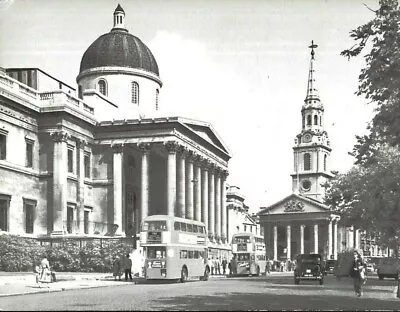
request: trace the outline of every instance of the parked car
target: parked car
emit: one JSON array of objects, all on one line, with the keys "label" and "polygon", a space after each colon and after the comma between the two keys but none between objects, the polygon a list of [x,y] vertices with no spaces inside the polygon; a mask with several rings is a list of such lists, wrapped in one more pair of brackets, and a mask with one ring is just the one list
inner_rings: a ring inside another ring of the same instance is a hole
[{"label": "parked car", "polygon": [[366,266],[367,272],[373,272],[375,271],[375,267],[374,263],[370,262],[369,264],[368,262]]},{"label": "parked car", "polygon": [[319,285],[323,285],[324,275],[323,260],[322,255],[318,254],[299,254],[296,259],[296,266],[294,272],[294,281],[296,285],[299,285],[301,280],[314,280],[319,281]]},{"label": "parked car", "polygon": [[333,274],[336,266],[337,264],[337,260],[333,260],[331,259],[326,261],[324,271],[325,271],[325,275],[329,274],[327,273]]},{"label": "parked car", "polygon": [[386,277],[396,278],[396,281],[399,277],[400,267],[400,260],[395,258],[382,258],[379,263],[378,265],[377,272],[379,279],[382,280]]}]

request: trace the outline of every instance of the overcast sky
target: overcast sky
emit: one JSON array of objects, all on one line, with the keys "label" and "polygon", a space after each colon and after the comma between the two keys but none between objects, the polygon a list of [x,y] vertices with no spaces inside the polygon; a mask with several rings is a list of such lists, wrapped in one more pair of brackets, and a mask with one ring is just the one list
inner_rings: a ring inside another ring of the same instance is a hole
[{"label": "overcast sky", "polygon": [[[163,85],[160,96],[160,105],[171,114],[210,122],[231,152],[228,183],[239,186],[251,210],[255,212],[259,207],[270,205],[291,193],[291,174],[293,170],[293,152],[294,138],[301,130],[301,108],[305,97],[310,56],[309,46],[312,39],[319,46],[316,50],[316,82],[325,110],[325,128],[331,141],[331,170],[348,171],[354,160],[348,154],[355,142],[355,134],[364,134],[367,123],[373,116],[372,108],[364,98],[356,96],[359,72],[363,65],[363,57],[350,60],[340,56],[340,52],[354,44],[349,35],[350,30],[370,20],[374,14],[363,5],[378,8],[378,1],[364,0],[295,0],[291,1],[263,0],[196,1],[188,0],[119,0],[125,12],[126,28],[149,47],[157,60]],[[37,67],[75,87],[82,55],[94,40],[112,28],[113,13],[119,1],[108,0],[84,1],[72,0],[0,0],[0,67]]]}]

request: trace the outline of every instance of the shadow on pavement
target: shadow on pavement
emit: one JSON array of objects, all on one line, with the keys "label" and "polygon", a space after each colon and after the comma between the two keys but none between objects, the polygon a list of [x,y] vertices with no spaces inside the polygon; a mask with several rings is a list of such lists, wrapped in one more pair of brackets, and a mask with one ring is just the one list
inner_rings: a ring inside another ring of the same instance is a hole
[{"label": "shadow on pavement", "polygon": [[277,298],[276,294],[232,293],[228,295],[224,293],[225,294],[191,296],[169,297],[154,300],[153,309],[168,310],[227,310],[231,311],[248,310],[294,310],[298,309],[327,310],[346,310],[350,311],[363,310],[380,310],[385,309],[394,310],[399,308],[399,301],[385,301],[369,298],[361,298],[345,296],[303,295],[282,295]]}]

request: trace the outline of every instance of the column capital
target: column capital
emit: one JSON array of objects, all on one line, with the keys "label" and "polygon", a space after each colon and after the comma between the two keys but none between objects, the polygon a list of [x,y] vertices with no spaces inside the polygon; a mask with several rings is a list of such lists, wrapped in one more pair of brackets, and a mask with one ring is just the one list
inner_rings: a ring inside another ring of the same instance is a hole
[{"label": "column capital", "polygon": [[81,149],[85,149],[83,148],[88,145],[88,141],[85,139],[77,138],[76,140],[77,148]]},{"label": "column capital", "polygon": [[193,163],[195,159],[196,153],[195,155],[194,151],[190,150],[187,150],[186,154],[186,158],[188,162]]},{"label": "column capital", "polygon": [[195,154],[194,157],[194,161],[195,161],[197,165],[201,165],[203,163],[204,157],[198,154]]},{"label": "column capital", "polygon": [[142,142],[138,144],[137,143],[137,147],[141,150],[140,151],[144,153],[149,153],[151,149],[151,144],[147,142]]},{"label": "column capital", "polygon": [[167,149],[168,153],[175,153],[179,152],[180,145],[175,141],[168,141],[164,143],[165,148]]},{"label": "column capital", "polygon": [[125,144],[119,143],[112,143],[111,146],[112,150],[113,148],[113,153],[122,153],[124,145]]},{"label": "column capital", "polygon": [[66,131],[62,130],[58,131],[55,131],[50,134],[54,142],[67,142],[67,140],[70,136]]},{"label": "column capital", "polygon": [[304,229],[306,227],[304,226],[306,225],[302,224],[301,223],[300,228]]}]

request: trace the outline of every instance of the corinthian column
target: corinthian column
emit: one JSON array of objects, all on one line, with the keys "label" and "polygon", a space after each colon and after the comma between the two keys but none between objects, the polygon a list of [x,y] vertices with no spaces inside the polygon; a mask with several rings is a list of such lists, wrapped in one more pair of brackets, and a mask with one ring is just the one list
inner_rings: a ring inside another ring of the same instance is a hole
[{"label": "corinthian column", "polygon": [[209,183],[209,174],[208,176],[209,170],[208,165],[206,161],[205,160],[202,175],[202,211],[201,215],[202,219],[201,220],[205,225],[208,233],[209,231],[208,221],[209,199],[209,195],[208,191],[209,187],[208,181]]},{"label": "corinthian column", "polygon": [[122,187],[123,183],[122,178],[123,154],[123,144],[112,144],[113,154],[113,169],[114,199],[114,220],[113,222],[115,231],[114,234],[117,235],[122,235]]},{"label": "corinthian column", "polygon": [[215,232],[215,166],[210,167],[209,176],[209,208],[208,206],[209,217],[208,222],[209,226],[209,233],[212,238],[214,238]]},{"label": "corinthian column", "polygon": [[194,205],[194,180],[193,169],[194,155],[192,151],[191,150],[188,154],[187,159],[187,165],[186,186],[186,218],[188,219],[192,219],[193,221],[194,215],[193,207]]},{"label": "corinthian column", "polygon": [[165,143],[165,145],[168,152],[167,169],[167,212],[169,216],[175,216],[176,194],[176,155],[178,148],[177,142],[173,141],[169,141]]},{"label": "corinthian column", "polygon": [[332,251],[332,218],[329,218],[328,221],[328,254],[327,252],[328,259],[331,259]]},{"label": "corinthian column", "polygon": [[291,259],[291,226],[289,225],[287,225],[287,259]]},{"label": "corinthian column", "polygon": [[318,238],[318,233],[319,229],[318,228],[318,224],[314,224],[314,253],[319,253],[318,243],[319,239]]},{"label": "corinthian column", "polygon": [[224,170],[221,177],[221,225],[222,229],[221,230],[221,234],[223,243],[224,243],[228,242],[227,231],[227,218],[226,197],[226,179],[228,175],[228,171]]},{"label": "corinthian column", "polygon": [[278,239],[278,235],[277,226],[275,226],[277,225],[273,226],[273,253],[274,251],[273,259],[274,261],[278,260],[277,245]]},{"label": "corinthian column", "polygon": [[188,152],[185,147],[181,146],[179,147],[178,160],[178,167],[177,200],[178,212],[178,216],[184,218],[186,217],[185,207],[186,203],[185,204],[186,190],[186,160],[187,152]]},{"label": "corinthian column", "polygon": [[54,142],[53,163],[53,225],[52,223],[53,229],[52,230],[54,234],[61,234],[64,230],[63,225],[65,219],[66,222],[67,200],[67,140],[69,136],[65,131],[56,131],[51,134]]},{"label": "corinthian column", "polygon": [[300,254],[304,254],[304,231],[305,225],[301,224],[303,225],[300,225]]},{"label": "corinthian column", "polygon": [[215,231],[219,241],[221,240],[221,179],[220,172],[216,170],[216,176],[215,195]]},{"label": "corinthian column", "polygon": [[77,141],[77,145],[79,156],[79,171],[78,182],[77,193],[78,211],[77,216],[78,214],[78,221],[79,231],[77,231],[81,234],[84,234],[84,182],[85,174],[84,153],[84,149],[87,143],[85,140],[79,140]]},{"label": "corinthian column", "polygon": [[201,181],[202,183],[201,174],[201,168],[200,163],[201,159],[199,155],[195,158],[196,164],[195,162],[194,179],[194,219],[198,221],[201,221],[202,214],[201,213]]},{"label": "corinthian column", "polygon": [[141,151],[141,190],[140,192],[141,196],[140,205],[141,203],[140,210],[140,220],[137,221],[137,224],[141,224],[141,221],[149,215],[149,171],[150,153],[151,145],[148,143],[141,143],[137,146]]}]

